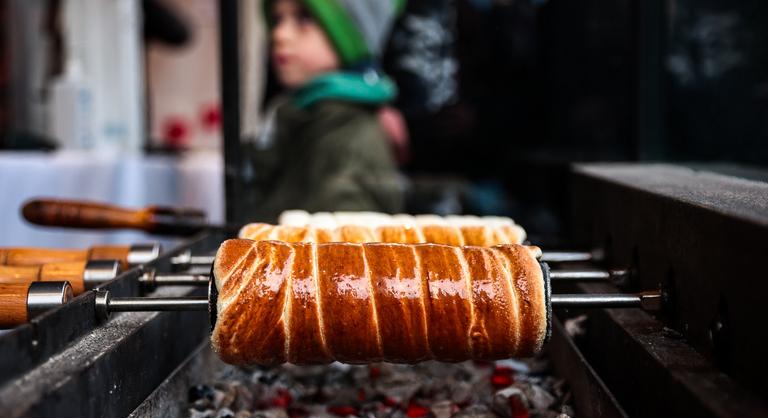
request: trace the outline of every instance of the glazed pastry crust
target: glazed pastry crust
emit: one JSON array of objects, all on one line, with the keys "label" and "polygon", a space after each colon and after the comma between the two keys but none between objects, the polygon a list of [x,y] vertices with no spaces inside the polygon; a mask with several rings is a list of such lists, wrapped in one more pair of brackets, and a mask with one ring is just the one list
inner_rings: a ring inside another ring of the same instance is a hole
[{"label": "glazed pastry crust", "polygon": [[214,265],[218,317],[212,335],[212,346],[225,362],[236,364],[273,364],[287,362],[298,364],[318,364],[331,362],[364,363],[380,361],[411,363],[427,360],[451,361],[486,360],[533,355],[541,349],[549,326],[544,278],[536,256],[537,247],[502,245],[489,248],[472,246],[459,247],[433,244],[337,243],[321,244],[235,239],[226,241],[220,247]]},{"label": "glazed pastry crust", "polygon": [[503,244],[521,244],[525,238],[525,232],[519,225],[446,225],[431,224],[423,225],[382,225],[373,227],[361,225],[343,225],[333,228],[313,226],[294,226],[253,223],[245,226],[240,230],[239,238],[257,240],[276,240],[288,242],[311,242],[322,243],[339,242],[362,243],[375,242],[413,244],[418,243],[431,243],[458,246],[467,245],[488,247]]}]

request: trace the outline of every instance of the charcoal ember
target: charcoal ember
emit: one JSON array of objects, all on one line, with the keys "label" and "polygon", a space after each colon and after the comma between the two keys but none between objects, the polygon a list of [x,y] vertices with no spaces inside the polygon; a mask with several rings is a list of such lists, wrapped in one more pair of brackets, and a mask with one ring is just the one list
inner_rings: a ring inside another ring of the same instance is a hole
[{"label": "charcoal ember", "polygon": [[[234,403],[237,396],[237,392],[234,384],[219,383],[215,385],[217,390],[217,394],[214,400],[214,406],[218,409],[231,408]],[[221,394],[220,396],[217,395]]]},{"label": "charcoal ember", "polygon": [[353,416],[367,418],[409,418],[426,417],[445,418],[454,417],[465,418],[516,417],[556,418],[561,414],[571,416],[573,412],[569,405],[571,394],[564,382],[549,375],[549,363],[544,358],[505,360],[494,362],[467,362],[452,364],[429,362],[412,365],[404,365],[384,363],[360,366],[337,363],[323,366],[287,366],[242,368],[230,366],[225,367],[216,383],[190,388],[190,416],[216,418],[218,413],[227,414],[233,411],[235,418],[257,417],[262,418],[331,418]]},{"label": "charcoal ember", "polygon": [[522,397],[526,402],[527,407],[535,411],[541,411],[548,410],[555,403],[556,399],[540,385],[535,384],[523,381],[524,382],[515,382],[514,387],[519,389],[524,396]]},{"label": "charcoal ember", "polygon": [[410,399],[421,389],[422,385],[420,381],[421,377],[415,373],[408,371],[403,372],[384,374],[377,380],[376,389],[386,397],[391,399],[398,403],[402,403]]},{"label": "charcoal ember", "polygon": [[327,411],[327,405],[317,404],[306,405],[306,412],[307,412],[306,416],[314,418],[334,418],[339,417]]},{"label": "charcoal ember", "polygon": [[251,415],[252,418],[289,418],[288,414],[284,409],[280,408],[272,408],[253,412]]},{"label": "charcoal ember", "polygon": [[497,392],[493,397],[492,410],[504,418],[517,418],[525,416],[528,412],[525,405],[527,402],[523,393],[522,390],[515,386],[511,386]]},{"label": "charcoal ember", "polygon": [[433,403],[430,408],[433,415],[437,418],[450,418],[459,409],[452,401],[444,400]]},{"label": "charcoal ember", "polygon": [[504,370],[508,370],[517,373],[526,374],[530,373],[531,369],[530,364],[523,361],[512,359],[503,359],[495,362],[494,371]]},{"label": "charcoal ember", "polygon": [[202,384],[190,387],[188,391],[188,402],[194,402],[203,398],[213,401],[214,397],[214,389],[208,385]]},{"label": "charcoal ember", "polygon": [[190,418],[214,418],[216,415],[216,411],[212,409],[208,409],[203,411],[200,411],[195,409],[191,409],[190,408],[189,413]]},{"label": "charcoal ember", "polygon": [[225,407],[221,409],[220,409],[216,415],[215,414],[215,418],[235,418],[235,413],[230,409]]},{"label": "charcoal ember", "polygon": [[210,400],[207,398],[202,398],[198,399],[192,403],[192,409],[193,409],[197,411],[205,411],[212,408],[213,406],[212,400]]},{"label": "charcoal ember", "polygon": [[459,405],[463,405],[472,403],[473,396],[479,393],[476,387],[478,385],[474,385],[468,382],[456,382],[450,389],[450,398],[455,404]]},{"label": "charcoal ember", "polygon": [[274,384],[277,380],[281,378],[281,374],[279,369],[263,369],[259,368],[254,371],[250,380],[254,383],[258,383],[268,385]]},{"label": "charcoal ember", "polygon": [[455,418],[494,418],[495,416],[487,406],[483,405],[471,405],[453,414],[452,417]]},{"label": "charcoal ember", "polygon": [[253,392],[247,388],[242,383],[236,382],[232,385],[236,394],[236,396],[233,405],[233,410],[238,411],[248,411],[253,408],[254,398]]}]

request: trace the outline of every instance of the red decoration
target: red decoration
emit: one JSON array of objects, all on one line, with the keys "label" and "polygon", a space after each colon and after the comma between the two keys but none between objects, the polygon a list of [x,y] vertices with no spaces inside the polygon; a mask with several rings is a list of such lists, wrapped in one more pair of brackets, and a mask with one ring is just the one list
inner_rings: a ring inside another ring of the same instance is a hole
[{"label": "red decoration", "polygon": [[175,147],[180,147],[184,145],[188,142],[191,130],[188,121],[182,117],[178,116],[169,116],[163,123],[163,138],[168,146]]},{"label": "red decoration", "polygon": [[200,122],[204,129],[211,131],[219,128],[222,119],[221,110],[219,104],[211,104],[203,107],[200,117],[201,118]]}]

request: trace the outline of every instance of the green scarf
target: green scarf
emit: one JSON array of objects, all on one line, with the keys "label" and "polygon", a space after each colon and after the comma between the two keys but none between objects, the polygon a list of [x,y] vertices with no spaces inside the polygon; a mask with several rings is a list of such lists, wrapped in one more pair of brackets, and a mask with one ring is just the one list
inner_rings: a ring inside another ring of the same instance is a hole
[{"label": "green scarf", "polygon": [[317,77],[293,92],[292,97],[294,104],[300,108],[305,109],[322,100],[332,99],[372,105],[381,105],[389,102],[395,98],[397,91],[395,84],[386,76],[374,71],[367,71],[363,73],[357,72],[335,72],[322,75]]}]

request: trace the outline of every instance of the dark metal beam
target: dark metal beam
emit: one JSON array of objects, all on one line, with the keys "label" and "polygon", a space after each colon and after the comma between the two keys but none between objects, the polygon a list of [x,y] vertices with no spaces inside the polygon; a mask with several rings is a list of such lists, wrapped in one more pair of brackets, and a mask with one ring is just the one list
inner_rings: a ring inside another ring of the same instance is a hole
[{"label": "dark metal beam", "polygon": [[758,395],[768,398],[768,364],[765,354],[768,329],[765,325],[765,296],[768,292],[768,281],[761,272],[768,246],[768,184],[662,164],[587,164],[575,166],[573,197],[575,243],[587,248],[604,247],[607,265],[629,267],[638,272],[629,290],[655,290],[660,284],[667,289],[670,299],[664,314],[664,322],[675,330],[719,369]]},{"label": "dark metal beam", "polygon": [[222,128],[224,152],[225,199],[226,211],[226,220],[230,222],[243,221],[242,210],[237,203],[241,194],[241,169],[242,165],[241,152],[240,77],[240,53],[238,0],[219,0],[220,53],[220,77],[222,112]]}]

